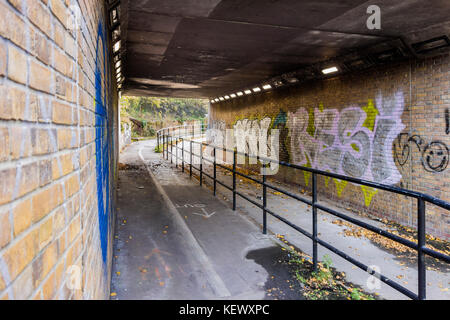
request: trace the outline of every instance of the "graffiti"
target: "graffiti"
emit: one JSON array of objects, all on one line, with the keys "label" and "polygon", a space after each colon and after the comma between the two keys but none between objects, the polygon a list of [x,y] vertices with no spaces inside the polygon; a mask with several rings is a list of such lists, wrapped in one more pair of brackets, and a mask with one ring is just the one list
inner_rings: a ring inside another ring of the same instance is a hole
[{"label": "graffiti", "polygon": [[[398,93],[387,99],[379,96],[374,103],[371,99],[364,107],[350,106],[340,111],[336,109],[327,109],[321,104],[316,108],[305,109],[301,108],[295,112],[288,112],[288,125],[291,147],[291,161],[295,164],[343,175],[390,185],[400,182],[401,176],[396,167],[392,155],[392,145],[395,138],[405,127],[400,120],[404,105],[403,93]],[[364,187],[362,191],[365,199],[365,205],[369,206],[377,190]],[[333,179],[338,197],[340,197],[348,182]],[[304,172],[305,184],[309,184],[311,173]],[[327,187],[329,179],[325,180]]]},{"label": "graffiti", "polygon": [[[272,121],[270,117],[267,117],[260,120],[253,120],[245,119],[237,121],[234,126],[234,133],[236,149],[240,153],[249,155],[249,164],[257,164],[257,157],[267,158],[278,161],[279,157],[279,130],[275,129],[270,129]],[[277,174],[279,165],[277,163],[270,163],[270,173],[266,172],[263,174]],[[238,163],[242,164],[245,163],[245,159],[243,155],[238,156]]]},{"label": "graffiti", "polygon": [[100,238],[103,262],[107,263],[108,245],[109,235],[111,231],[110,222],[110,169],[109,164],[110,160],[109,147],[110,133],[108,129],[108,106],[111,105],[109,98],[109,86],[110,82],[109,75],[108,50],[106,40],[106,36],[102,22],[98,27],[98,34],[96,50],[95,69],[95,110],[96,114],[95,123],[96,170],[97,194]]},{"label": "graffiti", "polygon": [[402,168],[412,156],[411,145],[415,145],[420,153],[421,163],[424,169],[428,172],[442,172],[447,168],[449,161],[450,155],[448,146],[444,143],[440,141],[433,141],[427,144],[421,136],[415,135],[410,136],[406,133],[401,133],[394,143],[394,152],[395,160]]},{"label": "graffiti", "polygon": [[120,142],[120,149],[130,144],[131,144],[131,127],[128,123],[124,122],[122,123],[121,123]]},{"label": "graffiti", "polygon": [[223,134],[226,130],[226,124],[225,122],[221,120],[222,121],[217,121],[213,122],[210,129],[206,131],[207,141],[210,141],[211,145],[223,147],[224,143],[224,134]]},{"label": "graffiti", "polygon": [[[403,94],[399,93],[390,99],[384,99],[380,96],[376,100],[376,105],[370,99],[367,105],[361,108],[357,106],[348,107],[340,111],[336,109],[325,109],[322,104],[317,108],[308,110],[301,108],[295,112],[289,112],[288,117],[289,134],[291,138],[291,154],[292,162],[296,164],[342,175],[354,177],[386,184],[394,184],[401,180],[401,176],[396,167],[392,158],[392,144],[397,135],[405,128],[400,119],[404,106]],[[345,185],[339,184],[337,193],[341,193]]]},{"label": "graffiti", "polygon": [[447,135],[450,134],[450,116],[449,109],[446,109],[445,112],[445,119],[446,129],[445,131]]},{"label": "graffiti", "polygon": [[286,128],[287,120],[287,114],[285,111],[281,110],[280,111],[274,120],[273,124],[272,125],[272,129],[278,129],[280,134],[280,146],[279,157],[280,161],[289,162],[289,154],[288,141],[289,131],[287,127]]}]

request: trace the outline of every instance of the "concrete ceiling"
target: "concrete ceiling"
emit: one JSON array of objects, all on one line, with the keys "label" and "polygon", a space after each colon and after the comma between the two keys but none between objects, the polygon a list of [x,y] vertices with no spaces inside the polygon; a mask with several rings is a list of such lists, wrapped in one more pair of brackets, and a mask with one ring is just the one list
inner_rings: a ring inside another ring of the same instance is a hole
[{"label": "concrete ceiling", "polygon": [[[398,46],[402,47],[402,53],[411,49],[411,44],[439,36],[450,34],[450,0],[383,0],[379,1],[349,0],[143,0],[121,0],[120,8],[121,50],[122,68],[125,79],[122,90],[124,94],[137,95],[190,97],[210,98],[244,89],[288,72],[305,69],[337,57],[364,55],[373,50],[387,49]],[[378,5],[381,9],[381,30],[369,30],[366,26],[366,21],[369,16],[366,12],[368,5]]]}]

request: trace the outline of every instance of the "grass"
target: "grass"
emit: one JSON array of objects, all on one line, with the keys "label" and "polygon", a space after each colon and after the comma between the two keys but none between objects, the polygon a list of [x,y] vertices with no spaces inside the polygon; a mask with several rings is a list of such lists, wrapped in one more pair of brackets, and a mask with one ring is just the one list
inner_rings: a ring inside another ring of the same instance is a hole
[{"label": "grass", "polygon": [[163,146],[161,145],[157,145],[154,150],[156,154],[157,153],[162,153],[163,151]]}]

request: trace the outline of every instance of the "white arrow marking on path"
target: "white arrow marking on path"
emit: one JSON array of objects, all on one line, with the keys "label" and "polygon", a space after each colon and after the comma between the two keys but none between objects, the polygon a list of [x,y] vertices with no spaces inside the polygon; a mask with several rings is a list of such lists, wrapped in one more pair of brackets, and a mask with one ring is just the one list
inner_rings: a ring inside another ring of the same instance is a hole
[{"label": "white arrow marking on path", "polygon": [[193,214],[199,215],[205,217],[205,218],[209,218],[215,214],[217,212],[213,212],[210,214],[208,214],[206,210],[203,208],[200,209],[203,211],[203,214],[193,212]]}]

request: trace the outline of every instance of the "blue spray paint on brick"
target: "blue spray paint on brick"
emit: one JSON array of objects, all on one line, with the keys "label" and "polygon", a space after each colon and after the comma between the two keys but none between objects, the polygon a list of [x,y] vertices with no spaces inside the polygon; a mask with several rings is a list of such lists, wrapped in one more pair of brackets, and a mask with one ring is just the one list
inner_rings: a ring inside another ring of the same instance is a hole
[{"label": "blue spray paint on brick", "polygon": [[101,22],[98,27],[95,69],[95,131],[96,137],[95,141],[96,153],[96,171],[97,193],[98,207],[99,229],[102,254],[103,262],[106,263],[108,252],[108,242],[110,230],[110,173],[109,166],[110,162],[109,145],[108,120],[109,80],[109,74],[108,51],[105,31]]}]

